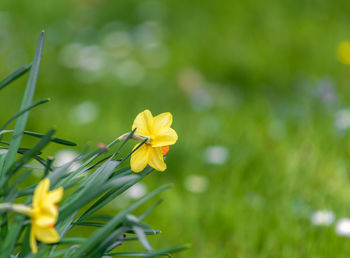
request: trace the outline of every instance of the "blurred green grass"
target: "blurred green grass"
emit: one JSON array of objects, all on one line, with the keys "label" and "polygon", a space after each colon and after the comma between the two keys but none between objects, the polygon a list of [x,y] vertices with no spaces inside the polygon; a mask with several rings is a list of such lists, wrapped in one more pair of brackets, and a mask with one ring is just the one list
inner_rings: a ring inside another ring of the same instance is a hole
[{"label": "blurred green grass", "polygon": [[[349,1],[235,1],[139,1],[133,0],[111,1],[67,1],[20,1],[2,0],[0,16],[0,74],[3,78],[10,72],[31,60],[38,34],[43,28],[47,33],[36,98],[51,97],[52,102],[31,113],[28,130],[44,132],[55,125],[58,136],[76,141],[80,151],[99,142],[108,142],[130,129],[134,118],[139,112],[147,108],[155,114],[170,110],[174,116],[174,127],[179,135],[179,141],[170,151],[167,158],[168,170],[163,173],[154,173],[145,180],[148,190],[172,181],[175,187],[162,195],[164,201],[146,221],[161,230],[162,234],[151,239],[154,247],[160,248],[175,244],[192,243],[192,248],[175,257],[346,257],[350,250],[347,239],[336,234],[334,223],[329,227],[316,227],[310,223],[310,214],[319,209],[331,209],[338,218],[349,216],[349,138],[347,126],[339,128],[346,119],[349,97],[349,69],[336,60],[336,47],[340,41],[350,39],[348,15],[350,8]],[[22,79],[3,91],[0,97],[1,120],[6,121],[19,107],[25,81]],[[78,105],[87,101],[97,108],[97,119],[79,124],[72,113]],[[222,146],[229,154],[224,164],[209,164],[203,157],[208,146]],[[209,182],[208,189],[202,193],[188,192],[184,183],[191,174],[204,176]],[[116,207],[109,207],[110,212],[117,212],[119,205],[127,204],[130,200],[116,200]],[[53,154],[59,149],[52,144],[46,155]],[[64,51],[74,43],[79,43],[75,51]],[[345,118],[340,115],[341,110],[345,112]]]}]

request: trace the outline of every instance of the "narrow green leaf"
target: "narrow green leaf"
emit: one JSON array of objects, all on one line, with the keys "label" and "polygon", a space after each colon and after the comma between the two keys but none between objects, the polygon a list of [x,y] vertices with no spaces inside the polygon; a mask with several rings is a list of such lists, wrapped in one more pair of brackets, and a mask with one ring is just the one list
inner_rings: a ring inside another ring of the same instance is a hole
[{"label": "narrow green leaf", "polygon": [[[152,257],[156,256],[152,253],[146,252],[120,252],[116,253],[112,253],[106,254],[106,256],[110,256],[115,257],[119,256],[126,257]],[[162,254],[157,255],[159,256],[168,256],[167,252]]]},{"label": "narrow green leaf", "polygon": [[86,205],[88,203],[95,199],[103,193],[109,189],[113,187],[120,187],[125,184],[131,181],[136,177],[132,176],[126,176],[126,177],[115,179],[109,182],[107,182],[103,184],[96,187],[97,189],[90,188],[90,190],[83,191],[78,195],[74,196],[74,198],[69,200],[68,204],[67,205],[65,201],[63,206],[62,207],[62,211],[60,208],[60,216],[64,217],[73,212],[75,211],[73,210],[79,209]]},{"label": "narrow green leaf", "polygon": [[155,190],[148,194],[144,197],[129,207],[118,214],[103,227],[93,233],[88,239],[77,251],[74,255],[73,257],[83,257],[89,253],[95,246],[99,244],[101,240],[105,239],[115,228],[115,227],[121,223],[125,220],[126,215],[130,213],[137,208],[142,204],[154,196],[167,189],[171,186],[170,185],[166,185]]},{"label": "narrow green leaf", "polygon": [[91,222],[76,222],[78,223],[73,223],[73,225],[84,226],[98,227],[102,227],[106,224],[105,223]]},{"label": "narrow green leaf", "polygon": [[128,227],[122,226],[112,232],[107,238],[103,240],[101,244],[89,253],[89,257],[101,257],[108,250],[112,250],[111,248],[115,247],[122,244],[125,241],[121,240],[120,240],[127,231],[130,228]]},{"label": "narrow green leaf", "polygon": [[80,245],[74,245],[70,247],[65,253],[63,257],[64,258],[70,258],[74,253],[79,246]]},{"label": "narrow green leaf", "polygon": [[137,226],[133,226],[133,229],[142,245],[147,251],[153,251],[153,249],[150,244],[147,238],[145,233],[144,232],[143,228]]},{"label": "narrow green leaf", "polygon": [[7,121],[0,129],[0,131],[2,131],[13,121],[17,118],[21,116],[32,109],[42,104],[49,102],[51,100],[48,98],[46,99],[41,99],[36,101],[29,106],[18,112]]},{"label": "narrow green leaf", "polygon": [[28,64],[18,69],[14,72],[7,76],[4,80],[0,82],[0,90],[2,89],[15,80],[26,73],[31,68],[31,64]]},{"label": "narrow green leaf", "polygon": [[[28,178],[28,177],[32,172],[32,170],[29,170],[27,171],[22,175],[12,184],[10,189],[9,190],[9,195],[16,193],[17,189],[16,189],[18,185],[24,181],[24,180]],[[11,200],[7,200],[10,201],[11,203]]]},{"label": "narrow green leaf", "polygon": [[149,215],[160,203],[161,205],[162,200],[159,200],[156,202],[140,216],[139,215],[139,220],[141,221]]},{"label": "narrow green leaf", "polygon": [[0,152],[0,185],[4,185],[5,183],[5,178],[6,180],[4,173],[4,164],[8,151],[7,149],[1,149]]},{"label": "narrow green leaf", "polygon": [[[101,190],[102,186],[106,181],[119,163],[115,161],[110,160],[106,162],[88,178],[84,184],[80,186],[77,190],[68,197],[63,204],[60,209],[60,216],[64,217],[70,214],[79,207],[81,207],[93,199],[97,197]],[[96,189],[98,190],[93,190]]]},{"label": "narrow green leaf", "polygon": [[[116,189],[114,189],[108,192],[98,200],[85,212],[81,216],[78,221],[82,221],[87,218],[95,212],[107,204],[119,195],[124,192],[154,170],[150,167],[148,167],[143,171],[135,175],[139,177],[134,180],[127,183],[120,188]],[[129,171],[131,171],[130,168]]]},{"label": "narrow green leaf", "polygon": [[[33,66],[30,72],[21,106],[20,110],[23,110],[30,106],[32,103],[36,86],[40,64],[43,47],[44,39],[44,34],[43,31],[40,35],[33,61]],[[29,113],[27,112],[23,115],[18,119],[17,119],[14,131],[14,134],[11,140],[10,145],[5,164],[5,173],[13,164],[15,160],[17,151],[20,145],[21,141],[28,117]]]},{"label": "narrow green leaf", "polygon": [[159,250],[160,251],[148,252],[124,252],[110,253],[104,254],[108,256],[113,256],[113,257],[117,256],[132,257],[146,257],[165,256],[170,256],[170,253],[173,253],[185,250],[186,249],[190,248],[191,245],[189,244],[183,244],[185,245],[181,245],[168,248]]},{"label": "narrow green leaf", "polygon": [[[76,146],[77,144],[73,142],[59,138],[52,138],[52,140],[51,141],[55,143],[64,145],[69,146]],[[39,138],[41,138],[45,135],[44,134],[28,131],[24,131],[23,133],[27,135]],[[0,136],[7,133],[12,133],[15,131],[13,130],[2,130],[4,131],[0,131]],[[8,143],[1,141],[0,142],[1,143],[5,143],[3,144],[9,145]]]},{"label": "narrow green leaf", "polygon": [[50,156],[47,159],[45,166],[45,168],[43,178],[44,178],[48,175],[49,171],[52,171],[52,167],[51,167],[54,160],[54,157]]},{"label": "narrow green leaf", "polygon": [[91,220],[101,220],[108,221],[113,218],[113,216],[107,215],[98,215],[90,217]]},{"label": "narrow green leaf", "polygon": [[54,244],[67,244],[78,243],[82,243],[87,240],[85,239],[87,238],[75,237],[70,237],[62,239],[57,243]]},{"label": "narrow green leaf", "polygon": [[11,173],[14,173],[31,159],[47,145],[51,140],[51,138],[55,132],[54,130],[50,130],[36,145],[29,150],[25,152],[23,156],[18,160],[10,170]]},{"label": "narrow green leaf", "polygon": [[[24,225],[24,222],[26,218],[22,215],[16,215],[6,236],[5,240],[1,243],[0,248],[0,258],[6,258],[10,257],[10,255],[15,245],[15,240],[14,242],[13,239],[17,239]],[[26,205],[28,205],[31,201],[31,197],[28,197],[24,203]]]},{"label": "narrow green leaf", "polygon": [[[144,233],[147,235],[156,235],[161,233],[161,232],[160,230],[150,229],[144,229]],[[126,233],[135,234],[135,232],[131,230]]]},{"label": "narrow green leaf", "polygon": [[27,226],[29,227],[26,227],[26,231],[23,239],[21,247],[21,251],[18,257],[21,258],[25,257],[27,254],[31,252],[29,244],[30,240],[29,242],[30,236],[31,226]]},{"label": "narrow green leaf", "polygon": [[[60,170],[60,172],[56,171],[54,176],[52,176],[53,172],[48,176],[53,178],[51,179],[54,179],[55,185],[57,181],[56,187],[63,186],[65,189],[69,183],[73,180],[83,175],[88,169],[86,166],[86,161],[85,163],[81,165],[78,169],[72,172],[67,173],[67,171],[64,171]],[[92,157],[96,157],[101,154],[106,152],[106,150],[104,149],[99,149],[85,155],[81,155],[77,157],[77,158],[70,162],[70,164],[72,164],[77,161],[82,161],[86,159],[91,159]],[[58,182],[57,182],[58,178],[60,178],[61,177],[66,177],[66,178]],[[58,170],[62,167],[64,167],[67,165],[64,165],[56,169]]]},{"label": "narrow green leaf", "polygon": [[158,255],[166,253],[169,255],[171,253],[179,252],[189,248],[192,246],[189,244],[182,244],[184,245],[180,245],[167,248],[163,249],[153,252],[153,254],[157,256]]},{"label": "narrow green leaf", "polygon": [[[51,141],[56,143],[68,146],[76,146],[77,144],[73,142],[59,138],[52,138]],[[24,131],[24,134],[39,138],[41,138],[45,135],[44,134],[33,132],[28,131]]]}]

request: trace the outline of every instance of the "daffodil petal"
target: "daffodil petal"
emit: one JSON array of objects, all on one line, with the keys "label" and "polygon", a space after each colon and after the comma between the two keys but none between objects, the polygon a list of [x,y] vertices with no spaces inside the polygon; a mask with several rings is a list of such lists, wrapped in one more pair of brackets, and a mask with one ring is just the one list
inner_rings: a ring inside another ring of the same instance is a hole
[{"label": "daffodil petal", "polygon": [[[131,156],[130,164],[132,172],[141,172],[146,166],[148,162],[149,150],[150,152],[151,147],[146,144],[143,144],[140,148],[135,151]],[[139,144],[134,147],[135,150],[135,148],[140,145]]]},{"label": "daffodil petal", "polygon": [[63,193],[63,188],[61,187],[47,193],[45,197],[44,195],[41,200],[40,205],[41,209],[49,215],[55,217],[56,219],[58,215],[57,206],[54,204],[56,203],[62,199]]},{"label": "daffodil petal", "polygon": [[152,113],[148,110],[146,110],[138,114],[134,121],[132,128],[133,131],[136,127],[136,129],[135,133],[140,134],[145,136],[149,136],[153,128],[153,118]]},{"label": "daffodil petal", "polygon": [[58,215],[58,210],[56,205],[50,201],[46,199],[41,205],[41,210],[42,216],[46,216],[44,215],[57,219]]},{"label": "daffodil petal", "polygon": [[162,129],[166,129],[170,128],[171,124],[172,124],[173,118],[172,114],[169,112],[164,112],[166,113],[162,113],[154,117],[154,129],[153,133],[156,134],[158,134]]},{"label": "daffodil petal", "polygon": [[40,227],[36,226],[34,227],[35,237],[42,242],[47,243],[55,243],[59,241],[59,236],[55,229],[52,227]]},{"label": "daffodil petal", "polygon": [[48,193],[48,197],[47,197],[51,202],[56,203],[60,201],[61,201],[61,200],[63,196],[63,189],[64,188],[60,187],[56,189],[51,191]]},{"label": "daffodil petal", "polygon": [[163,151],[161,147],[156,147],[158,148],[150,148],[149,155],[149,165],[156,170],[160,171],[164,171],[167,167],[164,161],[163,156]]},{"label": "daffodil petal", "polygon": [[33,207],[36,208],[39,204],[42,197],[46,195],[47,191],[48,191],[50,186],[50,182],[49,179],[46,178],[42,180],[35,189],[33,197]]},{"label": "daffodil petal", "polygon": [[162,130],[162,134],[156,135],[156,136],[151,142],[152,147],[159,147],[171,145],[175,144],[178,138],[178,136],[175,130],[171,128],[166,129],[168,130]]},{"label": "daffodil petal", "polygon": [[30,246],[32,253],[36,254],[38,250],[36,241],[35,236],[34,229],[33,231],[33,226],[32,226],[30,234]]},{"label": "daffodil petal", "polygon": [[43,215],[36,219],[34,221],[35,226],[42,227],[50,227],[56,223],[57,218],[56,218],[52,216],[47,216]]}]

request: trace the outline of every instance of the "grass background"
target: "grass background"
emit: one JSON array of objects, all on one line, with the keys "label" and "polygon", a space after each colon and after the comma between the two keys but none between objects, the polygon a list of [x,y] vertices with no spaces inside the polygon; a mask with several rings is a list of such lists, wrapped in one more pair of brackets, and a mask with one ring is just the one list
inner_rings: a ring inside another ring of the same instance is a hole
[{"label": "grass background", "polygon": [[[174,257],[347,257],[350,250],[349,239],[337,235],[333,226],[322,228],[313,226],[310,222],[312,211],[330,208],[338,218],[350,216],[349,159],[349,135],[346,129],[337,129],[334,125],[340,110],[348,109],[350,69],[337,61],[336,48],[340,41],[350,39],[348,17],[350,6],[349,1],[214,1],[204,0],[200,1],[74,0],[48,1],[30,0],[2,0],[0,4],[0,76],[4,76],[32,59],[38,34],[43,28],[47,33],[36,98],[51,97],[53,101],[30,114],[28,130],[43,132],[54,126],[58,129],[58,136],[76,141],[78,151],[101,142],[108,142],[130,129],[134,118],[139,112],[147,108],[155,114],[170,110],[174,116],[174,127],[179,135],[179,141],[171,150],[167,158],[168,170],[164,173],[154,173],[145,180],[148,190],[169,182],[175,183],[173,189],[163,194],[164,202],[146,221],[164,233],[152,239],[153,246],[159,248],[175,244],[192,242],[192,248]],[[25,79],[21,79],[2,92],[0,98],[0,119],[5,122],[19,107],[25,83]],[[72,109],[85,101],[92,101],[99,109],[98,118],[90,123],[78,124],[71,117]],[[222,165],[208,164],[203,157],[204,150],[211,145],[220,145],[228,150],[228,160]],[[184,180],[190,173],[205,176],[210,182],[206,192],[199,194],[188,192],[184,186]],[[331,90],[331,102],[325,96],[325,84]],[[47,155],[56,153],[57,146],[51,145]],[[73,43],[80,44],[72,51],[68,51]],[[77,50],[82,56],[77,62]]]}]

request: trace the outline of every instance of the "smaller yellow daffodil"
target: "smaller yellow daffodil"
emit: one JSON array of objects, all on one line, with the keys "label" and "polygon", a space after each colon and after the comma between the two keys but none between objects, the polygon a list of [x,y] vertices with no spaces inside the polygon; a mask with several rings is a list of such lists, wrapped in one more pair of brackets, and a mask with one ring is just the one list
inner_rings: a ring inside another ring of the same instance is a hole
[{"label": "smaller yellow daffodil", "polygon": [[337,55],[338,59],[342,64],[346,65],[350,65],[350,42],[348,41],[343,41],[339,43],[337,51]]},{"label": "smaller yellow daffodil", "polygon": [[[140,172],[149,164],[153,168],[159,171],[164,171],[166,167],[163,157],[169,149],[169,145],[174,145],[178,138],[177,134],[174,129],[170,128],[172,121],[172,114],[168,112],[160,114],[154,117],[149,110],[145,110],[137,115],[133,123],[132,130],[136,129],[135,135],[139,135],[144,138],[148,140],[131,155],[131,170],[135,172]],[[138,148],[139,144],[133,148]]]},{"label": "smaller yellow daffodil", "polygon": [[45,178],[39,183],[34,192],[32,205],[31,212],[31,223],[30,242],[30,246],[33,253],[37,253],[37,246],[36,239],[42,242],[47,243],[55,243],[59,241],[59,236],[54,227],[56,223],[58,216],[58,208],[56,204],[58,202],[62,199],[63,193],[63,188],[61,187],[56,189],[52,191],[49,191],[50,183],[49,179]]}]

